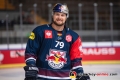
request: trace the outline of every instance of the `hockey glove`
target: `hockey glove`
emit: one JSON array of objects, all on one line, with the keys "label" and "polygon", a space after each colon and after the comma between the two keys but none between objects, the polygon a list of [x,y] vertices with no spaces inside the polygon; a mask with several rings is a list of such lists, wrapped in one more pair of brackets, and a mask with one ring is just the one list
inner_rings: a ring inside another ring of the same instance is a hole
[{"label": "hockey glove", "polygon": [[38,71],[38,68],[35,66],[26,66],[24,67],[25,73],[25,79],[23,80],[36,80]]}]

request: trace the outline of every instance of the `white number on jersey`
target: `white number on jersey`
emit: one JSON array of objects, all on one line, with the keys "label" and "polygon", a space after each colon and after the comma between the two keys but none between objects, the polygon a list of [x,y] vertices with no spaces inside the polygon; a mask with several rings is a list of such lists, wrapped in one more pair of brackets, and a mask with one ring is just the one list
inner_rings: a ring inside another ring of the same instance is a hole
[{"label": "white number on jersey", "polygon": [[59,41],[55,41],[58,43],[54,46],[57,47],[58,47],[59,44],[60,48],[63,48],[64,47],[64,43]]}]

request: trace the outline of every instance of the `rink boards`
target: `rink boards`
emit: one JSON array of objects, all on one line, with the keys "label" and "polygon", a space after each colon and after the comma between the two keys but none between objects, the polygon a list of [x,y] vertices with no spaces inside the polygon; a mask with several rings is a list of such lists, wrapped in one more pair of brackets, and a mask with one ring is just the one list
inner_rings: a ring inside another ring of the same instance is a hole
[{"label": "rink boards", "polygon": [[[83,60],[82,61],[83,64],[120,64],[120,48],[119,44],[118,46],[96,46],[98,47],[94,46],[85,46],[84,44],[83,50],[83,54],[81,55]],[[8,49],[7,48],[1,49],[4,47],[6,46],[4,46],[0,47],[0,68],[4,68],[15,67],[23,67],[25,65],[24,54],[25,49],[25,45],[22,46],[24,46],[22,50],[21,48],[15,45],[13,46],[12,47]],[[16,48],[14,47],[16,46]]]}]

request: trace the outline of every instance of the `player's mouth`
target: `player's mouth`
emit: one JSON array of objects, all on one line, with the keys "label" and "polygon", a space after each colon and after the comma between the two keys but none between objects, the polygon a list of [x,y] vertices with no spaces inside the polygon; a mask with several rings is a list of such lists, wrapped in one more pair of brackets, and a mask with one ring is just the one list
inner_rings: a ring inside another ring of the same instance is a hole
[{"label": "player's mouth", "polygon": [[58,19],[55,20],[57,21],[63,21],[63,20],[58,18]]}]

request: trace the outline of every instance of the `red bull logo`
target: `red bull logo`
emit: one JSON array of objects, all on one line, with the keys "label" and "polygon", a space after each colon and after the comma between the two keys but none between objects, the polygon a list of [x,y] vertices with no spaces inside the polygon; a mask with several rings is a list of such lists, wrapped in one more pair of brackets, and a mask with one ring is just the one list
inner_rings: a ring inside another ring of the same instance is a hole
[{"label": "red bull logo", "polygon": [[67,63],[67,59],[66,58],[65,59],[66,53],[65,51],[56,50],[52,49],[49,51],[49,55],[46,55],[46,59],[48,62],[49,66],[55,69],[61,69],[64,65],[65,64]]}]

